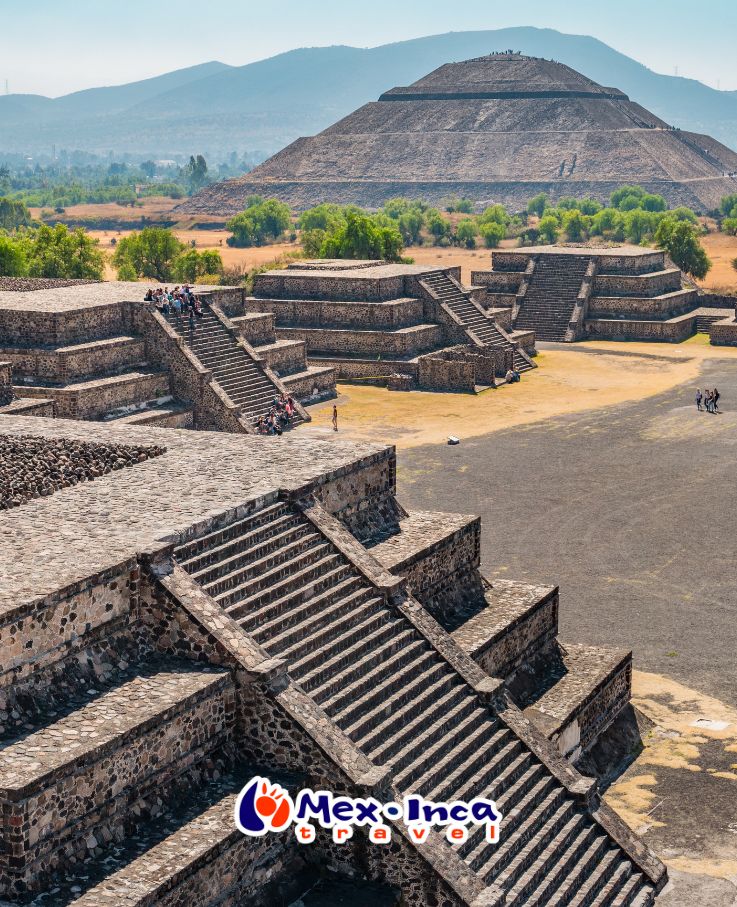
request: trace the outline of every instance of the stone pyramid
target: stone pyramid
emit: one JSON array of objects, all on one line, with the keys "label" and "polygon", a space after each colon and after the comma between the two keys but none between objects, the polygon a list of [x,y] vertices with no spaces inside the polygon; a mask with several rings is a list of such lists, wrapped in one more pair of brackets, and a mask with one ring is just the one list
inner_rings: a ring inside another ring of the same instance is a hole
[{"label": "stone pyramid", "polygon": [[498,202],[520,210],[530,197],[543,190],[553,198],[569,195],[605,198],[620,185],[634,182],[665,196],[672,205],[684,204],[704,212],[717,206],[721,197],[737,190],[737,154],[711,137],[674,129],[616,89],[603,87],[561,63],[512,53],[496,54],[444,65],[409,86],[393,88],[314,137],[301,137],[244,177],[210,186],[182,206],[186,212],[228,215],[241,210],[248,195],[259,194],[280,198],[300,210],[324,201],[375,207],[394,196],[422,197],[434,203],[449,195],[468,196],[481,205]]}]

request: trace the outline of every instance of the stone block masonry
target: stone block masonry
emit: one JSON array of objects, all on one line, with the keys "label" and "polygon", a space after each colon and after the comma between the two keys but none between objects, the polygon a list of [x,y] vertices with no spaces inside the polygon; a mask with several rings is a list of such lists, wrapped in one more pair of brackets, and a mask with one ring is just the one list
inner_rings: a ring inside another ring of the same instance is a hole
[{"label": "stone block masonry", "polygon": [[20,506],[33,498],[45,496],[80,482],[90,481],[110,472],[137,464],[164,453],[164,447],[98,444],[69,440],[54,440],[30,436],[22,437],[0,436],[0,510]]}]

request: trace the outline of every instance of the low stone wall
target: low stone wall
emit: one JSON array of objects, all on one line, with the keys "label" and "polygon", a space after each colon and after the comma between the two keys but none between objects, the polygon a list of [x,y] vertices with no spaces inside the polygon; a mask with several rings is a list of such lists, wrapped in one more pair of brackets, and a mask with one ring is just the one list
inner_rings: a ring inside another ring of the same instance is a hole
[{"label": "low stone wall", "polygon": [[646,320],[657,319],[666,319],[691,310],[700,303],[697,291],[690,289],[680,289],[673,292],[654,297],[610,296],[593,295],[589,298],[587,318],[608,317],[642,318]]},{"label": "low stone wall", "polygon": [[512,339],[519,344],[520,348],[530,356],[537,356],[536,344],[536,336],[534,331],[515,331],[512,335]]},{"label": "low stone wall", "polygon": [[593,291],[593,296],[628,296],[640,298],[657,296],[681,290],[681,272],[677,269],[665,269],[658,271],[636,275],[614,274],[602,272],[597,273],[594,280]]},{"label": "low stone wall", "polygon": [[585,334],[587,338],[601,338],[625,340],[654,340],[662,342],[680,342],[695,334],[697,316],[694,314],[681,316],[669,321],[654,321],[615,319],[609,320],[595,319],[587,319],[585,326]]},{"label": "low stone wall", "polygon": [[298,325],[308,327],[387,329],[403,327],[422,322],[424,313],[423,300],[408,298],[393,299],[385,302],[366,301],[358,302],[287,299],[262,299],[251,297],[246,302],[249,313],[273,313],[277,324],[281,326]]},{"label": "low stone wall", "polygon": [[512,582],[496,581],[486,594],[487,606],[453,633],[454,639],[489,676],[507,678],[521,665],[552,645],[557,634],[559,605],[558,588],[533,587]]},{"label": "low stone wall", "polygon": [[0,414],[5,415],[17,415],[55,418],[56,414],[56,407],[54,401],[46,398],[34,398],[18,397],[8,404],[0,408]]},{"label": "low stone wall", "polygon": [[720,345],[737,346],[737,322],[733,319],[728,318],[723,320],[712,323],[709,329],[711,344],[716,345]]},{"label": "low stone wall", "polygon": [[471,285],[485,288],[488,294],[505,294],[515,296],[520,286],[526,265],[520,270],[495,270],[471,271]]},{"label": "low stone wall", "polygon": [[418,362],[407,360],[349,358],[322,356],[310,356],[309,363],[314,366],[329,367],[334,369],[337,380],[346,381],[361,379],[374,379],[360,382],[384,386],[389,377],[396,372],[410,375],[416,380],[419,371]]},{"label": "low stone wall", "polygon": [[603,681],[582,704],[576,718],[579,726],[581,751],[585,752],[595,743],[601,733],[609,726],[619,713],[630,701],[631,691],[632,659],[630,654],[629,659],[614,673]]},{"label": "low stone wall", "polygon": [[476,371],[475,364],[471,361],[442,352],[419,357],[418,364],[418,383],[422,388],[436,391],[475,392],[476,380]]},{"label": "low stone wall", "polygon": [[0,350],[0,356],[12,362],[16,377],[26,377],[57,384],[64,384],[72,380],[116,371],[124,367],[145,362],[145,346],[142,338],[119,337],[53,349],[6,347]]},{"label": "low stone wall", "polygon": [[274,324],[275,318],[271,312],[263,312],[255,311],[246,315],[232,316],[231,320],[240,333],[241,337],[253,346],[257,346],[274,342],[275,338]]},{"label": "low stone wall", "polygon": [[404,290],[405,277],[401,275],[390,277],[371,278],[351,276],[350,270],[342,272],[323,273],[319,270],[299,272],[295,270],[266,272],[255,277],[253,291],[255,297],[279,299],[381,301],[400,298],[407,295]]},{"label": "low stone wall", "polygon": [[168,374],[159,373],[145,374],[140,375],[106,378],[88,382],[83,385],[71,385],[67,387],[44,386],[34,387],[22,385],[17,389],[25,396],[53,399],[58,417],[78,419],[92,419],[118,408],[147,400],[152,400],[170,396],[171,392]]},{"label": "low stone wall", "polygon": [[441,345],[443,338],[443,329],[438,325],[420,325],[415,327],[405,328],[392,331],[327,329],[328,328],[282,327],[278,328],[277,333],[280,339],[305,341],[308,355],[314,352],[364,356],[376,355],[385,358],[412,356]]},{"label": "low stone wall", "polygon": [[101,301],[100,305],[60,312],[0,309],[0,334],[4,343],[32,348],[80,343],[127,334],[131,321],[130,304],[122,302],[106,303]]},{"label": "low stone wall", "polygon": [[733,295],[725,294],[718,294],[707,291],[705,291],[700,294],[699,304],[704,307],[709,308],[722,308],[734,311],[737,301],[737,294]]},{"label": "low stone wall", "polygon": [[285,375],[281,379],[288,393],[304,405],[309,405],[336,395],[335,386],[335,371],[329,366],[328,368],[310,368],[309,371],[297,373],[297,375]]},{"label": "low stone wall", "polygon": [[306,359],[305,344],[302,340],[283,345],[279,344],[263,347],[256,352],[265,359],[267,366],[281,376],[287,375],[291,372],[304,370],[306,366]]}]

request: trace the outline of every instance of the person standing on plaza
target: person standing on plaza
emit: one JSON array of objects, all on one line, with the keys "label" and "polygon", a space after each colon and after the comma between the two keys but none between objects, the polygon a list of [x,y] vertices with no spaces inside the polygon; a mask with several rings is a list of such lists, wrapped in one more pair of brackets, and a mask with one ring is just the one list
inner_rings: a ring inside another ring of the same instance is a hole
[{"label": "person standing on plaza", "polygon": [[334,431],[337,432],[338,430],[338,414],[337,407],[334,403],[333,407],[332,418],[332,426]]},{"label": "person standing on plaza", "polygon": [[696,394],[695,400],[698,411],[702,411],[702,401],[703,397],[700,389],[697,389]]}]

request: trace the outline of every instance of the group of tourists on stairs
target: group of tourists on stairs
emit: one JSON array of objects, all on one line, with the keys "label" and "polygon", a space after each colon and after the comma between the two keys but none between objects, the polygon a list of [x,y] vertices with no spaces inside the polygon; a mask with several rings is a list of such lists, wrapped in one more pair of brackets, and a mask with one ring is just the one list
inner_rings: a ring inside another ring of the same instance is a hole
[{"label": "group of tourists on stairs", "polygon": [[283,430],[291,424],[295,414],[295,403],[292,397],[281,393],[280,397],[275,397],[273,404],[266,415],[260,416],[256,423],[256,429],[259,434],[270,435],[281,435]]}]

